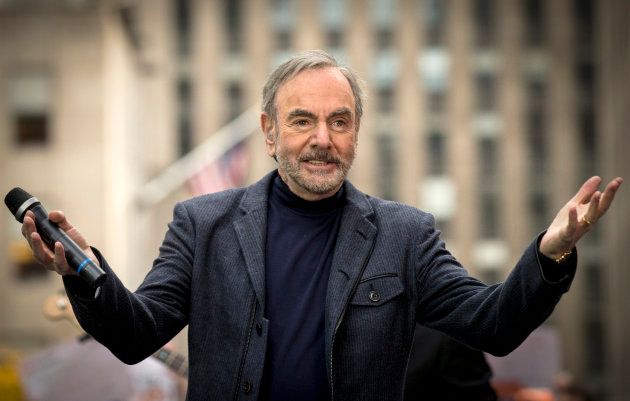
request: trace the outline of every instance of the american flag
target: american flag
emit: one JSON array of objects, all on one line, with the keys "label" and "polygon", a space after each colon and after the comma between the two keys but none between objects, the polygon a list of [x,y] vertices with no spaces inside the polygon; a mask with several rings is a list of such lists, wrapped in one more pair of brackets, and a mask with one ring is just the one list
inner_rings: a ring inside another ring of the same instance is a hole
[{"label": "american flag", "polygon": [[248,174],[250,159],[246,141],[241,141],[227,151],[217,159],[203,166],[189,178],[187,185],[190,192],[194,196],[217,192],[238,187],[244,185]]}]

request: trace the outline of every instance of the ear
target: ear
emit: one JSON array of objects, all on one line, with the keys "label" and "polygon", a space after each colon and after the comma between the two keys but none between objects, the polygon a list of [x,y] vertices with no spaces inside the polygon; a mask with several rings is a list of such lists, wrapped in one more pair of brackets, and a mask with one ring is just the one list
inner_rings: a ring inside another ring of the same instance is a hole
[{"label": "ear", "polygon": [[267,113],[263,112],[260,117],[261,130],[264,136],[267,153],[270,157],[274,157],[276,150],[276,139],[275,137],[273,120]]}]

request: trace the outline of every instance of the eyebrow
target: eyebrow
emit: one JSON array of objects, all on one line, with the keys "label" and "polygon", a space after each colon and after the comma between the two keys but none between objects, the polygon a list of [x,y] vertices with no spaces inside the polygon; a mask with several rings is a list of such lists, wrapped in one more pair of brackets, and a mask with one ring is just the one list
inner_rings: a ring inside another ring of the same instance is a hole
[{"label": "eyebrow", "polygon": [[328,117],[327,118],[329,119],[341,116],[352,116],[352,112],[349,108],[345,107],[343,107],[330,113]]},{"label": "eyebrow", "polygon": [[290,112],[289,113],[287,117],[290,119],[297,117],[305,117],[313,119],[317,119],[317,116],[313,113],[307,110],[303,109],[295,109]]},{"label": "eyebrow", "polygon": [[[317,118],[316,114],[307,110],[298,108],[293,110],[288,114],[287,118],[290,119],[297,117],[305,117],[310,118],[316,120]],[[348,107],[343,107],[330,113],[327,117],[327,119],[333,118],[341,116],[352,116],[352,112]]]}]

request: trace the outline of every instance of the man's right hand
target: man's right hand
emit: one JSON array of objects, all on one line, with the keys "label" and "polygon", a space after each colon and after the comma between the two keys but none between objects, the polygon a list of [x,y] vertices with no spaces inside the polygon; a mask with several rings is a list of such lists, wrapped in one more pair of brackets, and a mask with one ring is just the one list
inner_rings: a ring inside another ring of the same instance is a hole
[{"label": "man's right hand", "polygon": [[[35,223],[35,215],[29,210],[23,219],[22,232],[29,244],[37,261],[47,269],[56,272],[61,275],[78,275],[68,264],[65,255],[63,245],[59,242],[55,242],[54,251],[48,248],[37,231]],[[98,261],[87,242],[77,229],[72,226],[62,211],[51,211],[48,216],[49,220],[57,224],[85,253],[99,267]]]}]

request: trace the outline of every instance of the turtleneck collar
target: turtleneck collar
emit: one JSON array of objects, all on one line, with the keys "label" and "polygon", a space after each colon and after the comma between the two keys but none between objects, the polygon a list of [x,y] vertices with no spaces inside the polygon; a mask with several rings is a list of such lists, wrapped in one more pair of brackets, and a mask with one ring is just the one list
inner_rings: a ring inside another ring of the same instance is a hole
[{"label": "turtleneck collar", "polygon": [[315,201],[309,201],[302,198],[293,193],[276,171],[271,187],[270,196],[270,201],[277,201],[282,205],[291,209],[305,213],[312,214],[320,214],[330,212],[336,210],[345,204],[345,184],[333,195],[327,198]]}]

